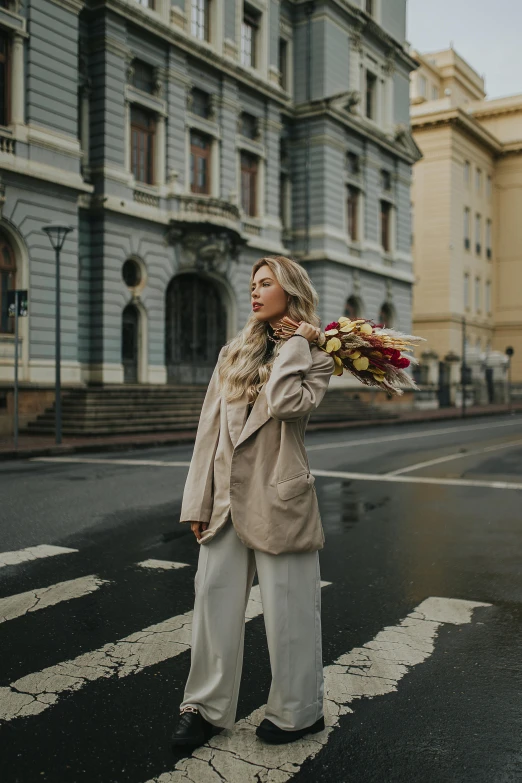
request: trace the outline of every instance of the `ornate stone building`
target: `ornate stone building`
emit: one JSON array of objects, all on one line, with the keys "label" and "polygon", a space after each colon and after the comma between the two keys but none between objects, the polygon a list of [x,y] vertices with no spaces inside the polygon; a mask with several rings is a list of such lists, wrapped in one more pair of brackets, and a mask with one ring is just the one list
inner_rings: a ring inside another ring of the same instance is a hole
[{"label": "ornate stone building", "polygon": [[420,67],[412,76],[411,94],[413,135],[424,156],[415,166],[412,196],[414,207],[414,258],[416,281],[414,301],[414,331],[428,339],[428,347],[443,364],[441,375],[458,379],[460,366],[457,358],[462,357],[463,317],[466,321],[467,364],[473,368],[473,381],[478,402],[503,398],[508,361],[505,348],[513,347],[512,381],[522,389],[522,224],[520,218],[522,207],[522,94],[487,101],[484,80],[454,50],[414,55]]},{"label": "ornate stone building", "polygon": [[280,0],[2,0],[0,10],[0,167],[2,213],[0,225],[0,383],[5,392],[13,380],[13,326],[6,309],[7,290],[17,287],[29,290],[29,316],[21,322],[20,378],[25,388],[45,393],[54,382],[54,254],[42,228],[51,221],[73,226],[62,253],[62,374],[64,385],[207,383],[220,346],[241,328],[250,312],[249,275],[253,261],[266,254],[288,254],[305,264],[320,295],[323,322],[344,313],[357,314],[411,328],[412,261],[410,250],[410,168],[420,155],[409,131],[409,74],[414,65],[405,42],[405,0],[318,0],[300,3]]}]

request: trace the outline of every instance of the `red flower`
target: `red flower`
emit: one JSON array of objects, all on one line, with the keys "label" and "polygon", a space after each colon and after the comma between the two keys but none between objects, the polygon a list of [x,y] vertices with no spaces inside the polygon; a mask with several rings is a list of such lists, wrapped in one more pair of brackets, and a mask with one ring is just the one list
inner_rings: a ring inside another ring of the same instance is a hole
[{"label": "red flower", "polygon": [[326,332],[327,331],[331,329],[338,329],[340,328],[340,324],[337,322],[332,322],[326,326],[324,331]]},{"label": "red flower", "polygon": [[410,361],[409,359],[405,357],[400,357],[402,358],[399,358],[395,365],[397,368],[402,369],[406,368],[410,365]]}]

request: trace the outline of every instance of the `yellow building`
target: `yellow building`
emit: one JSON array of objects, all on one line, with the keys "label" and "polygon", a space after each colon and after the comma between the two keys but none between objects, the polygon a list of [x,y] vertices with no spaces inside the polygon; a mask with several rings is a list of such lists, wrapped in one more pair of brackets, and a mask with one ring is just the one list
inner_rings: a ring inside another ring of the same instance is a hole
[{"label": "yellow building", "polygon": [[415,275],[413,320],[415,333],[428,338],[427,350],[436,352],[442,362],[448,354],[462,356],[462,319],[466,318],[467,347],[470,356],[487,355],[497,351],[504,355],[508,346],[513,346],[512,381],[522,385],[522,95],[486,100],[483,79],[452,49],[430,53],[413,53],[419,64],[411,79],[411,121],[414,138],[424,157],[415,164],[412,193],[413,225],[413,252]]}]

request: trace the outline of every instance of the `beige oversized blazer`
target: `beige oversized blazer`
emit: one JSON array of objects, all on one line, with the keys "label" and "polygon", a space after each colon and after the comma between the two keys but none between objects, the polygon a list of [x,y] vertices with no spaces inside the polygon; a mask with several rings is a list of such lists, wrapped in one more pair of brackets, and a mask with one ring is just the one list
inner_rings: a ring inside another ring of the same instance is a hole
[{"label": "beige oversized blazer", "polygon": [[324,537],[314,481],[304,444],[304,435],[310,414],[320,403],[327,389],[334,367],[333,357],[301,336],[294,336],[282,343],[274,360],[271,375],[256,399],[247,418],[248,395],[246,390],[239,400],[227,402],[220,392],[218,368],[224,347],[220,352],[203,404],[190,465],[184,489],[180,522],[201,521],[210,524],[199,542],[205,545],[224,526],[230,512],[237,535],[248,547],[272,554],[316,551],[324,546]]}]

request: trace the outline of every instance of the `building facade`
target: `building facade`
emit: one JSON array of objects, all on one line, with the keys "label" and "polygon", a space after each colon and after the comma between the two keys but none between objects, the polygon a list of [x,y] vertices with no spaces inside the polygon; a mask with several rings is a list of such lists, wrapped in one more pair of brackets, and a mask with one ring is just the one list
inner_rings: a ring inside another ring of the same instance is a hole
[{"label": "building facade", "polygon": [[[465,341],[467,362],[471,367],[480,402],[496,397],[490,381],[501,382],[507,375],[506,348],[513,347],[512,381],[522,387],[522,225],[520,218],[522,207],[522,94],[487,101],[483,79],[451,48],[438,52],[414,55],[420,65],[411,78],[412,124],[414,137],[424,156],[415,166],[412,196],[414,215],[414,264],[416,280],[414,295],[414,331],[426,338],[433,358],[447,364],[440,371],[457,379],[463,350],[463,318],[465,322]],[[478,390],[480,377],[484,380],[482,393]]]},{"label": "building facade", "polygon": [[409,74],[414,65],[405,42],[405,0],[318,0],[309,3],[267,0],[2,0],[0,10],[2,102],[0,108],[1,241],[4,250],[0,262],[0,385],[12,386],[14,353],[13,324],[6,311],[8,289],[29,289],[29,317],[21,320],[20,380],[26,389],[51,389],[54,379],[55,259],[43,226],[58,222],[73,226],[62,251],[62,377],[64,385],[207,383],[221,345],[242,327],[250,312],[249,277],[252,264],[263,255],[288,254],[305,265],[320,295],[322,323],[341,314],[362,315],[409,330],[411,323],[412,276],[410,209],[411,166],[420,157],[409,128]]}]

